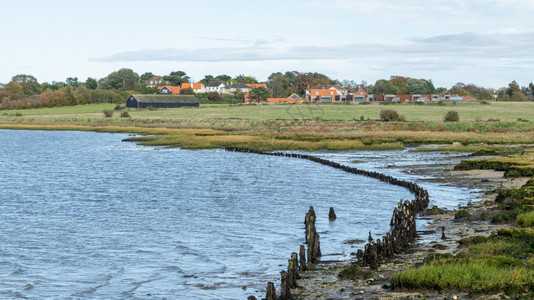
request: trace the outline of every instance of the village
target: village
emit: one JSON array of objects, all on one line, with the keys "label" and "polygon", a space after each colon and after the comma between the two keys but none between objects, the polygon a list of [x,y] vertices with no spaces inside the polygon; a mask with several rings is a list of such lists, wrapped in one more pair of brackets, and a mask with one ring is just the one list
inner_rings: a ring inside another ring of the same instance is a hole
[{"label": "village", "polygon": [[207,86],[200,82],[194,83],[183,83],[179,86],[170,85],[160,77],[155,77],[144,82],[149,87],[157,87],[157,94],[139,94],[131,95],[126,104],[127,107],[134,108],[166,108],[190,106],[199,106],[199,102],[194,96],[194,94],[205,93],[216,93],[223,95],[242,93],[244,94],[242,103],[247,104],[257,103],[264,104],[301,103],[307,102],[320,103],[350,103],[373,102],[395,102],[418,103],[427,103],[443,101],[476,101],[477,99],[471,96],[463,96],[444,94],[368,94],[363,88],[359,88],[357,91],[353,92],[338,85],[322,85],[310,86],[306,89],[304,98],[294,93],[285,98],[279,98],[267,97],[264,99],[255,99],[252,92],[256,89],[262,90],[268,94],[268,88],[266,83],[227,83],[219,81],[209,83]]}]

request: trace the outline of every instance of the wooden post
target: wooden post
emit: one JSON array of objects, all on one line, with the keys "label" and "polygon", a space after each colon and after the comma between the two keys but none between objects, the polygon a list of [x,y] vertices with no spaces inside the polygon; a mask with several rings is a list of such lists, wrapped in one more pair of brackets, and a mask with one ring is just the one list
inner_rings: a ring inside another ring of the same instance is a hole
[{"label": "wooden post", "polygon": [[278,300],[278,299],[274,285],[274,283],[272,282],[268,282],[267,286],[266,299],[267,300]]},{"label": "wooden post", "polygon": [[333,207],[330,207],[329,212],[329,219],[330,221],[334,221],[338,218],[337,217],[336,215]]}]

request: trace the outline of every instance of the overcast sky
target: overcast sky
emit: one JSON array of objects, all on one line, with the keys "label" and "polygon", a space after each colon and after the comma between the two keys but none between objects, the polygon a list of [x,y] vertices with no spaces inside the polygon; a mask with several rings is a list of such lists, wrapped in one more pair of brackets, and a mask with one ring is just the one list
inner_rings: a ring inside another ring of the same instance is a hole
[{"label": "overcast sky", "polygon": [[68,77],[78,77],[82,82],[88,77],[101,78],[121,68],[130,68],[140,74],[148,71],[161,76],[181,69],[197,81],[207,74],[251,75],[264,82],[271,73],[280,71],[321,72],[335,79],[373,82],[395,75],[432,79],[436,86],[450,87],[457,82],[472,83],[486,87],[502,87],[515,80],[523,87],[534,80],[534,0],[384,0],[278,1],[154,1],[122,0],[65,1],[61,0],[35,1],[22,0],[12,1],[0,0],[0,39],[0,82],[6,83],[16,74],[31,74],[41,82],[64,81]]}]

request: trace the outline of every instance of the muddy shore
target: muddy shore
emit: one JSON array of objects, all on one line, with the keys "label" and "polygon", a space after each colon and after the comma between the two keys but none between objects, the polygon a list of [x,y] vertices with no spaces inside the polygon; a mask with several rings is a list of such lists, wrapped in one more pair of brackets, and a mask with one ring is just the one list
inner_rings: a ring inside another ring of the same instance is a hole
[{"label": "muddy shore", "polygon": [[[297,288],[291,290],[294,299],[396,299],[403,298],[450,299],[460,299],[467,298],[467,292],[451,291],[429,291],[425,290],[409,291],[392,290],[389,280],[394,272],[421,264],[424,258],[430,253],[448,253],[455,254],[461,251],[458,245],[460,239],[476,235],[488,235],[498,229],[510,225],[497,225],[490,222],[491,218],[497,212],[497,207],[494,201],[498,190],[509,188],[517,188],[525,184],[529,178],[504,178],[502,172],[484,170],[464,171],[441,170],[435,172],[433,181],[437,180],[464,187],[483,189],[484,193],[481,199],[462,208],[469,212],[470,217],[457,220],[454,217],[456,210],[445,210],[438,214],[424,215],[418,219],[428,219],[429,223],[425,228],[418,227],[418,239],[405,253],[396,256],[380,266],[378,271],[373,274],[371,278],[365,279],[342,279],[338,277],[339,272],[350,265],[350,261],[323,261],[315,266],[314,270],[302,272]],[[483,299],[499,299],[500,295],[484,295]],[[446,238],[442,240],[442,227],[444,231]]]}]

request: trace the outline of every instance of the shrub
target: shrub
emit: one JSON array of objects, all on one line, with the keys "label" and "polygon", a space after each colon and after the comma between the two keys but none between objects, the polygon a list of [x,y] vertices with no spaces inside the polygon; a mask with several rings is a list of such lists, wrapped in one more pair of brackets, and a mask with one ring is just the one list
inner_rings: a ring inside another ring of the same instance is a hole
[{"label": "shrub", "polygon": [[458,122],[459,120],[459,116],[458,112],[454,111],[448,111],[444,118],[444,121],[447,122]]},{"label": "shrub", "polygon": [[394,121],[400,122],[404,122],[405,120],[404,116],[400,116],[395,110],[391,110],[387,109],[385,110],[381,110],[380,115],[380,120],[385,122]]},{"label": "shrub", "polygon": [[127,111],[123,111],[125,112],[122,112],[120,116],[123,118],[129,118],[131,117]]},{"label": "shrub", "polygon": [[460,210],[456,212],[454,218],[457,219],[469,218],[470,217],[470,213],[468,211],[464,210]]},{"label": "shrub", "polygon": [[117,104],[114,109],[115,111],[119,111],[125,109],[125,106],[118,104]]},{"label": "shrub", "polygon": [[114,112],[113,110],[103,110],[103,113],[105,117],[112,117]]}]

